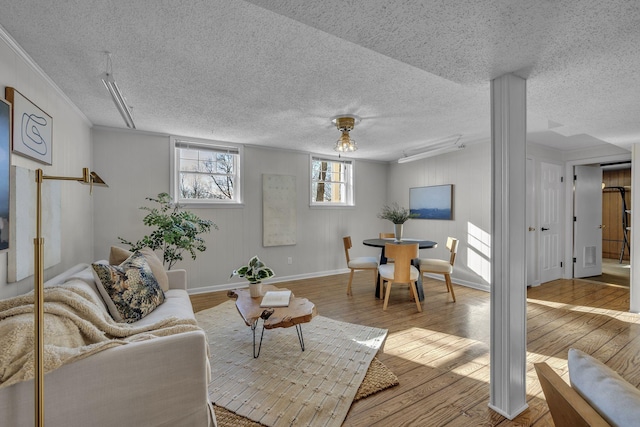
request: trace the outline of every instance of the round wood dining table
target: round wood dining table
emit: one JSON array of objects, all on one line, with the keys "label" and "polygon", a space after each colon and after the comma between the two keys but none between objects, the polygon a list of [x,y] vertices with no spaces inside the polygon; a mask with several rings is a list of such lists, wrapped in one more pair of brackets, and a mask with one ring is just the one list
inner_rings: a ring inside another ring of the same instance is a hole
[{"label": "round wood dining table", "polygon": [[[397,242],[392,238],[374,238],[363,240],[363,245],[381,248],[380,264],[387,264],[387,259],[385,255],[385,245],[388,243],[401,244],[413,244],[418,243],[420,249],[436,248],[438,243],[428,240],[405,238],[401,242]],[[420,274],[416,283],[416,288],[420,302],[424,300],[424,293],[422,283],[422,274]],[[380,276],[378,273],[378,279],[376,285],[376,289],[375,294],[376,298],[381,298],[380,287]],[[419,259],[412,260],[412,265],[419,269]]]}]

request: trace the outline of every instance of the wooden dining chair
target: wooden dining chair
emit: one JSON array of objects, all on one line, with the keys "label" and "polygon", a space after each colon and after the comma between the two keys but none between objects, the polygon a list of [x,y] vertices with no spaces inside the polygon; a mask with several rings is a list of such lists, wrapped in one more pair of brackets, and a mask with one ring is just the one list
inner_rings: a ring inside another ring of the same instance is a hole
[{"label": "wooden dining chair", "polygon": [[[395,233],[381,233],[383,232],[379,233],[379,238],[382,239],[388,239],[392,238],[395,239]],[[387,263],[392,263],[394,262],[393,258],[389,258],[387,254]]]},{"label": "wooden dining chair", "polygon": [[403,244],[385,243],[385,252],[387,256],[391,257],[396,261],[392,264],[386,264],[380,265],[378,269],[382,283],[382,289],[386,288],[383,310],[387,310],[391,289],[393,283],[405,283],[409,285],[411,294],[416,303],[418,312],[422,312],[422,308],[417,294],[416,285],[420,272],[411,264],[412,260],[419,256],[419,247],[418,243],[410,244]]},{"label": "wooden dining chair", "polygon": [[428,273],[443,274],[444,276],[447,292],[450,292],[454,303],[456,300],[455,295],[450,276],[452,273],[455,260],[458,248],[458,239],[450,237],[448,237],[446,246],[450,253],[450,257],[448,261],[439,259],[420,258],[419,262],[421,275]]},{"label": "wooden dining chair", "polygon": [[353,277],[356,270],[373,270],[374,280],[374,287],[377,282],[378,266],[378,260],[374,257],[361,257],[351,258],[349,252],[352,246],[351,236],[347,236],[343,237],[343,241],[347,265],[350,270],[350,274],[347,289],[347,295],[352,295],[351,289]]}]

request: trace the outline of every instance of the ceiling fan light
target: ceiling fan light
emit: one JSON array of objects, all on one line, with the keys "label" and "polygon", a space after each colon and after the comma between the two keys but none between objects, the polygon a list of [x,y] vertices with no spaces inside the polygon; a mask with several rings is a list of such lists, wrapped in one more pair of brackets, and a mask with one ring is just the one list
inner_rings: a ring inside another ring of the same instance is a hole
[{"label": "ceiling fan light", "polygon": [[336,126],[336,127],[342,134],[340,138],[335,143],[334,150],[338,152],[353,152],[357,150],[357,146],[356,141],[350,138],[349,133],[355,126],[359,119],[357,116],[347,115],[345,116],[333,117],[332,121]]},{"label": "ceiling fan light", "polygon": [[334,150],[338,152],[353,152],[357,150],[357,145],[355,140],[351,139],[347,131],[343,131],[342,136],[337,140],[335,145]]}]

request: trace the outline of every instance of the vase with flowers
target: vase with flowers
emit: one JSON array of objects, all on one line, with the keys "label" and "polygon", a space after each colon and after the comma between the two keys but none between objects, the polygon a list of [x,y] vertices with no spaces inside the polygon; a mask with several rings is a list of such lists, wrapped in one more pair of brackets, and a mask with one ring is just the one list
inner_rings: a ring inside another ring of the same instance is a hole
[{"label": "vase with flowers", "polygon": [[230,277],[231,278],[235,276],[246,278],[249,282],[250,296],[253,298],[262,296],[262,280],[270,278],[274,276],[274,271],[263,263],[257,256],[253,256],[249,261],[247,265],[242,266],[233,271]]},{"label": "vase with flowers", "polygon": [[379,218],[391,221],[394,225],[395,241],[400,243],[402,240],[403,228],[403,224],[409,219],[417,217],[418,215],[409,211],[411,210],[400,206],[395,202],[389,205],[384,205],[381,211],[378,215]]}]

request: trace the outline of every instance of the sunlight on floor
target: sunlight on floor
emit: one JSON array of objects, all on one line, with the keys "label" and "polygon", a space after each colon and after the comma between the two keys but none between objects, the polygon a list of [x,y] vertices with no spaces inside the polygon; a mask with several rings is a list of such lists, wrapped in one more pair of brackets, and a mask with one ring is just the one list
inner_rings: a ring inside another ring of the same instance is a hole
[{"label": "sunlight on floor", "polygon": [[[385,345],[384,353],[427,366],[446,370],[460,375],[473,377],[472,372],[489,364],[489,347],[488,343],[437,331],[433,331],[414,327],[390,334]],[[416,350],[423,354],[443,354],[434,360],[429,357],[429,363],[421,363],[415,356]],[[405,345],[409,341],[415,345],[410,351]],[[469,353],[478,355],[469,360],[463,361],[469,357]],[[417,341],[421,344],[416,345]]]},{"label": "sunlight on floor", "polygon": [[[548,364],[553,367],[562,368],[560,367],[566,368],[567,362],[567,357],[557,357],[535,352],[527,351],[527,363],[536,363],[542,360]],[[536,375],[533,372],[532,375]]]},{"label": "sunlight on floor", "polygon": [[575,305],[555,302],[554,301],[540,300],[532,298],[527,298],[528,302],[558,309],[563,309],[571,311],[603,315],[619,318],[624,317],[629,317],[632,321],[629,323],[636,323],[634,320],[640,321],[640,315],[633,313],[623,311],[586,306]]}]

